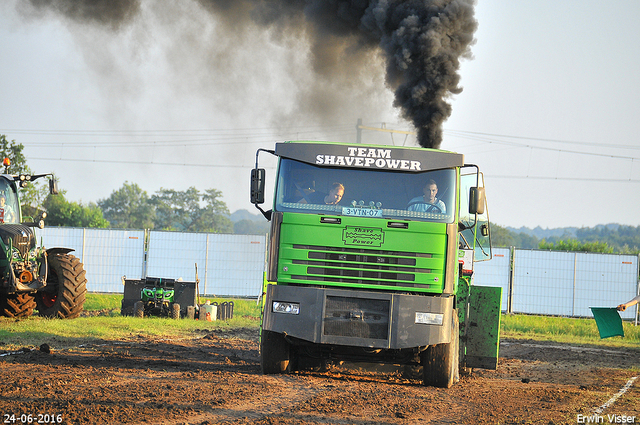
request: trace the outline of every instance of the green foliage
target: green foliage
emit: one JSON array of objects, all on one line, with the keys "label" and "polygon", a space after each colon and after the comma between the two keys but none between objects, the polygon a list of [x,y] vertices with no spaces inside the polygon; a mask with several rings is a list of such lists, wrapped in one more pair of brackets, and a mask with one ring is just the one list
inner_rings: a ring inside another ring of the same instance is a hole
[{"label": "green foliage", "polygon": [[245,220],[240,220],[234,223],[234,234],[244,234],[246,235],[251,234],[255,235],[268,233],[270,229],[270,223],[265,220],[264,222],[258,222],[251,220],[243,219]]},{"label": "green foliage", "polygon": [[142,229],[154,227],[155,212],[154,208],[146,191],[142,190],[136,183],[131,184],[125,181],[124,185],[119,189],[113,192],[107,199],[99,200],[97,204],[101,208],[105,219],[109,221],[111,227],[129,229]]},{"label": "green foliage", "polygon": [[[508,247],[512,246],[523,249],[549,249],[553,250],[629,254],[636,255],[640,253],[640,226],[635,227],[612,224],[606,225],[600,225],[593,228],[564,228],[544,230],[537,228],[532,232],[542,231],[548,235],[540,241],[536,236],[521,232],[515,232],[492,223],[491,228],[492,246],[497,247]],[[550,237],[549,233],[556,233]]]},{"label": "green foliage", "polygon": [[560,240],[556,242],[548,242],[544,239],[539,243],[539,248],[542,249],[560,251],[586,252],[599,253],[613,253],[614,249],[604,242],[581,242],[574,239],[564,240]]},{"label": "green foliage", "polygon": [[[36,180],[20,190],[20,195],[23,213],[24,216],[35,216],[38,210],[41,210],[44,202],[49,192],[48,187],[48,182],[40,180]],[[0,135],[0,160],[6,158],[10,159],[11,164],[8,170],[8,174],[16,175],[23,174],[34,174],[27,164],[26,159],[23,153],[24,147],[22,144],[17,144],[14,140],[8,141],[5,135]]]},{"label": "green foliage", "polygon": [[104,219],[101,209],[95,204],[91,203],[85,206],[80,203],[67,201],[62,193],[57,195],[49,195],[43,204],[48,214],[46,221],[48,226],[77,227],[104,228],[109,227],[109,222]]},{"label": "green foliage", "polygon": [[26,159],[23,153],[24,147],[22,144],[16,144],[14,140],[8,141],[5,135],[0,135],[0,153],[1,157],[0,159],[9,158],[11,163],[9,170],[9,174],[31,174],[31,171],[26,163]]},{"label": "green foliage", "polygon": [[215,189],[209,189],[202,193],[193,186],[183,192],[162,188],[150,198],[150,202],[154,207],[156,212],[154,227],[158,229],[196,232],[232,233],[234,224],[228,219],[229,212],[225,203],[220,200],[221,192]]},{"label": "green foliage", "polygon": [[151,197],[136,184],[125,182],[123,187],[112,193],[108,198],[98,201],[98,205],[111,226],[116,228],[173,230],[177,231],[194,232],[233,233],[233,223],[228,219],[229,212],[227,206],[221,199],[222,193],[215,189],[209,189],[202,193],[193,186],[185,191],[179,191],[162,188]]},{"label": "green foliage", "polygon": [[631,226],[618,225],[610,225],[606,226],[597,226],[594,228],[581,228],[576,231],[576,235],[579,240],[587,242],[594,242],[601,241],[605,242],[615,250],[615,252],[626,254],[636,254],[640,253],[640,226],[635,227]]},{"label": "green foliage", "polygon": [[534,236],[528,235],[524,233],[516,233],[498,225],[491,223],[491,241],[493,247],[514,247],[524,249],[535,249],[538,245],[538,239]]}]

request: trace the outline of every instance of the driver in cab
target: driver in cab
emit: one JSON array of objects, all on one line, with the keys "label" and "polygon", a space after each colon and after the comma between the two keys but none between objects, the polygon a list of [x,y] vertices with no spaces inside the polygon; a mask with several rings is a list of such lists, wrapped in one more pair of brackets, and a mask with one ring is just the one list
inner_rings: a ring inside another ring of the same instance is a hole
[{"label": "driver in cab", "polygon": [[438,188],[436,182],[432,179],[427,182],[423,188],[423,195],[413,198],[409,203],[408,210],[410,211],[446,214],[446,207],[444,202],[437,198]]},{"label": "driver in cab", "polygon": [[337,182],[332,184],[331,188],[328,194],[323,193],[319,192],[314,192],[306,196],[298,202],[302,203],[334,205],[340,202],[344,194],[345,189],[342,184]]}]

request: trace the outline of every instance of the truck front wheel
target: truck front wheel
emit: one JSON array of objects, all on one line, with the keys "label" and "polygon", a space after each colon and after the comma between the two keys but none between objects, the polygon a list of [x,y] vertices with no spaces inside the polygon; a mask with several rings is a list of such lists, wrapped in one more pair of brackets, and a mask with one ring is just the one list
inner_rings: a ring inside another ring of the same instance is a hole
[{"label": "truck front wheel", "polygon": [[291,370],[291,352],[289,343],[285,339],[284,335],[275,332],[263,330],[261,335],[260,348],[261,367],[263,374],[272,374],[289,373]]},{"label": "truck front wheel", "polygon": [[6,295],[0,297],[0,313],[2,316],[15,318],[18,317],[28,317],[32,315],[36,305],[33,295],[26,293]]},{"label": "truck front wheel", "polygon": [[79,316],[83,309],[86,293],[86,273],[81,262],[75,256],[67,254],[54,254],[49,256],[48,263],[49,268],[48,272],[47,287],[53,289],[53,292],[44,291],[38,292],[36,296],[37,307],[40,315],[46,317],[69,318],[75,318]]},{"label": "truck front wheel", "polygon": [[444,388],[450,388],[453,384],[459,380],[459,321],[457,311],[454,309],[451,330],[451,342],[429,346],[421,355],[421,361],[423,368],[423,381],[425,386],[432,386]]}]

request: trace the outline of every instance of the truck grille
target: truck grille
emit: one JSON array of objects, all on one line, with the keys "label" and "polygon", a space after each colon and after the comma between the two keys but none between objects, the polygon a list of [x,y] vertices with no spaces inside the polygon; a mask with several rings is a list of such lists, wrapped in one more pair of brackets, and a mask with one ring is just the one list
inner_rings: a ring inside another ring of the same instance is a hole
[{"label": "truck grille", "polygon": [[325,306],[325,312],[323,320],[324,328],[324,335],[361,338],[379,339],[386,340],[388,336],[390,310],[390,301],[386,300],[331,296],[327,296]]},{"label": "truck grille", "polygon": [[416,267],[419,258],[433,258],[431,253],[421,253],[359,249],[339,247],[341,248],[303,245],[294,245],[293,249],[308,250],[307,260],[292,260],[293,264],[307,265],[306,275],[295,275],[291,277],[300,280],[310,280],[322,282],[337,282],[355,284],[372,284],[409,287],[423,286],[415,276],[422,274],[433,273],[434,271],[430,269]]}]

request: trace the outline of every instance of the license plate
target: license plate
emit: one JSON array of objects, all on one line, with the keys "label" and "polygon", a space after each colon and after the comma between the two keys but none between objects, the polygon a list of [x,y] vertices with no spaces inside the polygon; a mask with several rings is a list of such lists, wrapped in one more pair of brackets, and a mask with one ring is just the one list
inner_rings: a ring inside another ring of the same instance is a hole
[{"label": "license plate", "polygon": [[357,208],[343,207],[342,211],[342,215],[348,216],[367,217],[373,217],[382,218],[382,210],[376,209],[369,209]]}]

